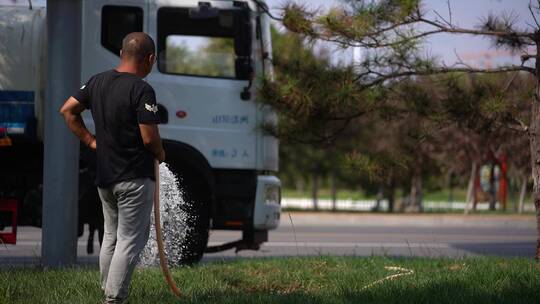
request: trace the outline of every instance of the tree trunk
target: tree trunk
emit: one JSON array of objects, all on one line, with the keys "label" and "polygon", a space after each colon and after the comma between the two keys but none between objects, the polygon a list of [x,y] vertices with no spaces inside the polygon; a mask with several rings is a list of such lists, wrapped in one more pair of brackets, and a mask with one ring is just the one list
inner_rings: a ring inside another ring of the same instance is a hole
[{"label": "tree trunk", "polygon": [[330,182],[331,190],[332,206],[332,210],[335,211],[337,210],[337,190],[336,179],[336,175],[335,171],[332,170],[330,173]]},{"label": "tree trunk", "polygon": [[536,90],[532,102],[532,112],[529,132],[530,140],[531,156],[532,166],[533,188],[532,196],[536,211],[537,227],[537,246],[535,256],[537,260],[540,260],[540,38],[537,34],[536,45],[537,49],[535,66],[536,64]]},{"label": "tree trunk", "polygon": [[305,188],[305,181],[303,177],[300,177],[295,180],[296,191],[303,194],[306,189]]},{"label": "tree trunk", "polygon": [[376,205],[374,209],[376,209],[373,211],[379,212],[381,209],[381,205],[382,201],[384,198],[384,184],[380,182],[376,198]]},{"label": "tree trunk", "polygon": [[499,160],[500,168],[499,183],[497,191],[497,196],[500,202],[501,207],[503,211],[506,211],[509,191],[509,183],[507,171],[508,171],[508,165],[507,163],[508,159],[508,155],[504,151],[498,158]]},{"label": "tree trunk", "polygon": [[476,174],[477,169],[477,165],[475,161],[472,162],[470,178],[469,180],[467,194],[466,203],[465,207],[464,214],[468,214],[470,211],[471,205],[473,205],[473,202],[475,194],[475,189],[474,191]]},{"label": "tree trunk", "polygon": [[524,207],[524,203],[526,194],[527,186],[527,178],[525,177],[524,176],[520,192],[519,201],[518,213],[520,214],[523,213]]},{"label": "tree trunk", "polygon": [[312,177],[312,193],[313,207],[316,212],[318,209],[318,187],[319,177],[317,173],[315,172]]},{"label": "tree trunk", "polygon": [[389,179],[388,194],[387,196],[388,200],[388,212],[390,213],[394,212],[395,200],[395,182],[396,184],[395,178],[392,172],[391,171],[390,181]]},{"label": "tree trunk", "polygon": [[450,171],[447,176],[447,187],[449,190],[449,194],[448,201],[451,205],[453,203],[454,199],[454,187],[453,178],[454,174],[453,171]]},{"label": "tree trunk", "polygon": [[412,212],[421,212],[422,210],[422,178],[420,173],[419,170],[414,170],[416,171],[412,177],[410,193],[410,204],[407,209],[407,211]]},{"label": "tree trunk", "polygon": [[492,163],[491,168],[490,178],[489,199],[489,210],[491,211],[495,211],[496,209],[496,205],[497,197],[496,192],[497,194],[497,190],[495,187],[495,175],[494,177],[495,171],[495,167]]},{"label": "tree trunk", "polygon": [[532,103],[532,113],[529,133],[530,141],[532,167],[533,187],[532,196],[536,211],[537,227],[537,246],[535,256],[537,260],[540,259],[540,77],[540,44],[538,44],[536,63],[537,78],[536,91]]}]

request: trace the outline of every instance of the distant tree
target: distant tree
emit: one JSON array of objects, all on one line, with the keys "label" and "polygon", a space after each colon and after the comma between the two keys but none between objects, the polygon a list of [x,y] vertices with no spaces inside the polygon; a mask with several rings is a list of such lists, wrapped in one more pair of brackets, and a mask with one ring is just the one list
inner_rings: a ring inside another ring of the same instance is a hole
[{"label": "distant tree", "polygon": [[[511,168],[517,166],[526,170],[530,165],[522,166],[530,159],[528,151],[523,151],[523,145],[515,145],[527,139],[527,135],[520,126],[529,120],[530,110],[522,100],[527,99],[526,95],[530,94],[532,88],[531,83],[532,78],[527,75],[513,74],[494,74],[478,75],[470,74],[458,78],[452,77],[439,87],[443,88],[440,113],[441,129],[435,137],[435,154],[441,163],[446,163],[451,171],[465,175],[470,172],[468,196],[471,205],[475,208],[477,195],[473,186],[481,164],[485,162],[488,155],[506,154]],[[490,207],[495,208],[496,192],[492,191],[489,195]]]},{"label": "distant tree", "polygon": [[[281,111],[278,110],[279,130],[272,126],[263,126],[266,131],[280,138],[280,175],[287,186],[292,184],[298,189],[304,191],[309,187],[314,205],[314,209],[318,208],[319,191],[326,177],[332,178],[337,166],[341,163],[338,159],[343,153],[335,153],[338,147],[322,144],[315,149],[304,141],[299,139],[310,137],[310,132],[307,128],[312,122],[307,122],[302,116],[303,110],[298,108],[294,114],[283,110],[285,108],[273,103],[273,107],[280,107]],[[317,51],[310,45],[305,45],[299,37],[286,32],[281,32],[272,26],[271,30],[273,46],[273,59],[276,82],[286,81],[295,76],[292,72],[297,64],[308,64],[321,69],[328,65],[329,58],[324,51]],[[302,124],[305,128],[299,128],[297,124]],[[297,131],[303,133],[298,135]]]}]

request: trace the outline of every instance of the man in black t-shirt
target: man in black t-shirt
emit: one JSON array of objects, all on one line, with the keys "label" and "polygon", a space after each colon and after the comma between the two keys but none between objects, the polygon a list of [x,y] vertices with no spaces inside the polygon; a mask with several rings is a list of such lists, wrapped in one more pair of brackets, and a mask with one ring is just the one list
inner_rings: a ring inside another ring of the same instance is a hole
[{"label": "man in black t-shirt", "polygon": [[[123,41],[121,55],[121,62],[118,67],[93,76],[71,97],[65,103],[60,111],[69,127],[84,143],[97,152],[97,166],[96,183],[103,207],[105,229],[103,242],[100,253],[101,286],[105,293],[107,303],[123,303],[127,298],[131,276],[139,256],[148,239],[150,216],[155,185],[154,160],[165,161],[165,156],[157,125],[159,121],[157,104],[153,88],[143,80],[150,72],[155,61],[155,45],[151,37],[144,33],[136,32],[126,36]],[[94,120],[96,135],[92,135],[86,128],[80,114],[86,109],[90,109]]]}]

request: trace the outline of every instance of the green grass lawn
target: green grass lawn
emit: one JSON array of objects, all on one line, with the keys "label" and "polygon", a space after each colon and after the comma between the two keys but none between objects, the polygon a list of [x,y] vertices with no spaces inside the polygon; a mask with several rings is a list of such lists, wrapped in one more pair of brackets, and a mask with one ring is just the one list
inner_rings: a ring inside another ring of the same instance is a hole
[{"label": "green grass lawn", "polygon": [[[137,270],[134,276],[130,303],[331,303],[538,303],[540,286],[540,264],[528,259],[479,258],[458,260],[442,259],[398,259],[382,257],[363,258],[329,257],[264,259],[214,263],[174,270],[173,274],[185,296],[179,301],[170,294],[158,269]],[[78,268],[59,271],[46,271],[27,269],[0,270],[0,303],[101,303],[101,293],[99,289],[97,268]],[[412,274],[381,282],[368,288],[364,287],[396,272],[384,268],[388,266],[397,266],[413,270]]]}]

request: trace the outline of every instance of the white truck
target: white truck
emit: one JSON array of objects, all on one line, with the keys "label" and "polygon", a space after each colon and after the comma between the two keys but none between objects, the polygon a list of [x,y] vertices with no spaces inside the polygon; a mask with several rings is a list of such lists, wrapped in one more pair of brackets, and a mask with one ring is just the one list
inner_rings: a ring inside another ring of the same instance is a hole
[{"label": "white truck", "polygon": [[[81,82],[85,82],[93,75],[118,65],[122,37],[131,32],[144,31],[154,38],[157,48],[157,62],[152,72],[146,79],[155,89],[162,121],[160,129],[167,155],[167,162],[181,181],[185,199],[194,202],[187,212],[194,214],[183,260],[177,263],[193,263],[199,261],[203,253],[229,249],[256,249],[267,240],[269,230],[277,228],[280,217],[281,181],[274,175],[278,169],[278,142],[275,138],[264,133],[260,127],[264,124],[276,124],[276,115],[271,109],[256,102],[254,91],[259,74],[272,77],[270,23],[266,6],[263,1],[129,0],[82,0],[81,40],[73,43],[81,43]],[[40,225],[40,190],[43,162],[43,115],[46,80],[46,8],[3,5],[0,11],[0,198],[16,198],[20,207],[20,222]],[[207,246],[210,229],[223,230],[241,230],[243,237],[239,241],[212,247]],[[92,116],[88,112],[84,118],[88,128],[93,129]]]}]

